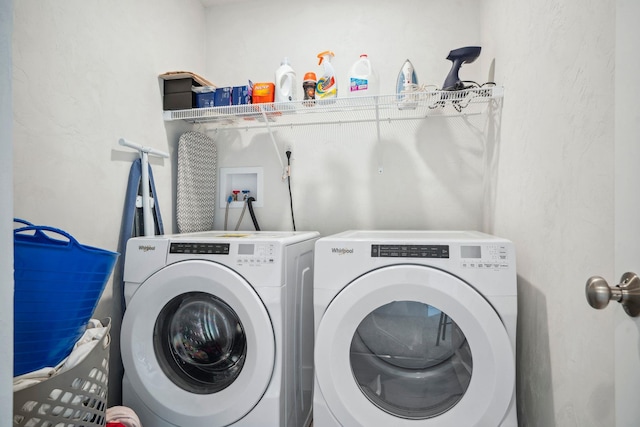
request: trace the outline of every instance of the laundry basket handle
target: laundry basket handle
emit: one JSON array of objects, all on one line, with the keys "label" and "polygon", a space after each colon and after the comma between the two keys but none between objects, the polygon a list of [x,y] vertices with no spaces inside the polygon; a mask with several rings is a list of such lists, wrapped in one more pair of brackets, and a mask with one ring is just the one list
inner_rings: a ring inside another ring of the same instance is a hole
[{"label": "laundry basket handle", "polygon": [[[37,229],[33,235],[34,238],[45,241],[50,240],[51,240],[49,236]],[[25,226],[29,226],[30,227],[34,226],[34,224],[26,220],[20,218],[16,218],[14,217],[13,221],[16,223],[23,224],[22,228],[25,228]],[[15,228],[14,231],[16,230]]]},{"label": "laundry basket handle", "polygon": [[[47,240],[56,242],[58,244],[65,244],[68,246],[80,246],[80,243],[72,236],[63,230],[48,226],[42,225],[29,225],[14,230],[14,235],[17,234],[29,231],[35,231],[34,237],[35,235],[39,238],[46,238]],[[63,236],[68,239],[68,243],[61,240],[52,238],[42,231],[46,231],[62,235]]]},{"label": "laundry basket handle", "polygon": [[28,221],[23,219],[13,217],[13,222],[19,223],[24,225],[27,226],[33,226],[34,224]]}]

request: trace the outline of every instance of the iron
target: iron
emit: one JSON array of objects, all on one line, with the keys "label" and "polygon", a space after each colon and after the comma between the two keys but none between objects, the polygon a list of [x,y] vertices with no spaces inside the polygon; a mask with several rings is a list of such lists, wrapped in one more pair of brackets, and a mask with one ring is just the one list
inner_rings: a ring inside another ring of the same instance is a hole
[{"label": "iron", "polygon": [[452,61],[452,67],[444,82],[442,90],[460,90],[466,87],[460,79],[458,74],[462,64],[474,62],[479,56],[482,48],[478,46],[470,46],[456,49],[451,51],[446,59]]}]

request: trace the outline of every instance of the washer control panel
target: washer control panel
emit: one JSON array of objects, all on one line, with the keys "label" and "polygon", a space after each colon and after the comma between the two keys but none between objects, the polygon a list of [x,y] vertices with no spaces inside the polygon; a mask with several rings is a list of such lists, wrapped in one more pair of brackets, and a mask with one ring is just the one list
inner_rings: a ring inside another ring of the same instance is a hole
[{"label": "washer control panel", "polygon": [[202,242],[171,242],[169,250],[170,254],[191,255],[217,255],[230,256],[235,258],[235,264],[239,266],[257,266],[275,264],[277,251],[276,245],[272,243],[238,243]]},{"label": "washer control panel", "polygon": [[472,245],[460,246],[460,251],[461,265],[463,268],[486,269],[505,269],[509,267],[508,251],[505,245],[495,244],[497,245]]},{"label": "washer control panel", "polygon": [[449,258],[449,245],[371,245],[371,257],[418,258]]},{"label": "washer control panel", "polygon": [[271,243],[238,243],[237,264],[240,265],[255,266],[273,264],[275,263],[276,251],[275,245]]}]

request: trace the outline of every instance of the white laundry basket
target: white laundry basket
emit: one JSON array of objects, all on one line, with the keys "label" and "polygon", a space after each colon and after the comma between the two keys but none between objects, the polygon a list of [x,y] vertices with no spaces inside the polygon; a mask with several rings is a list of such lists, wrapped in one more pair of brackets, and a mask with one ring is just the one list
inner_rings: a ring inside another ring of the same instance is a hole
[{"label": "white laundry basket", "polygon": [[14,392],[13,413],[13,426],[28,427],[84,427],[105,426],[108,388],[110,329],[110,318],[102,322],[107,329],[102,338],[78,365],[46,380],[18,391]]}]

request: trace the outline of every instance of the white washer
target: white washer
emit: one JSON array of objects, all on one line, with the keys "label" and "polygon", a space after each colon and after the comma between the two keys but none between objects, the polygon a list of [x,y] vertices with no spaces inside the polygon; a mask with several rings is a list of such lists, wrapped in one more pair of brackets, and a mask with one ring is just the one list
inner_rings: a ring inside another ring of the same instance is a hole
[{"label": "white washer", "polygon": [[315,353],[314,423],[318,427],[394,426],[401,427],[517,427],[515,396],[515,357],[517,305],[515,255],[512,243],[504,239],[476,232],[385,231],[349,231],[316,241],[315,258],[314,302],[316,336]]},{"label": "white washer", "polygon": [[314,244],[319,234],[315,232],[265,232],[231,233],[213,232],[134,238],[128,241],[124,271],[126,309],[121,330],[121,351],[125,372],[123,380],[123,404],[136,412],[144,426],[157,427],[282,427],[307,426],[311,420],[313,377],[313,328],[312,309]]}]

